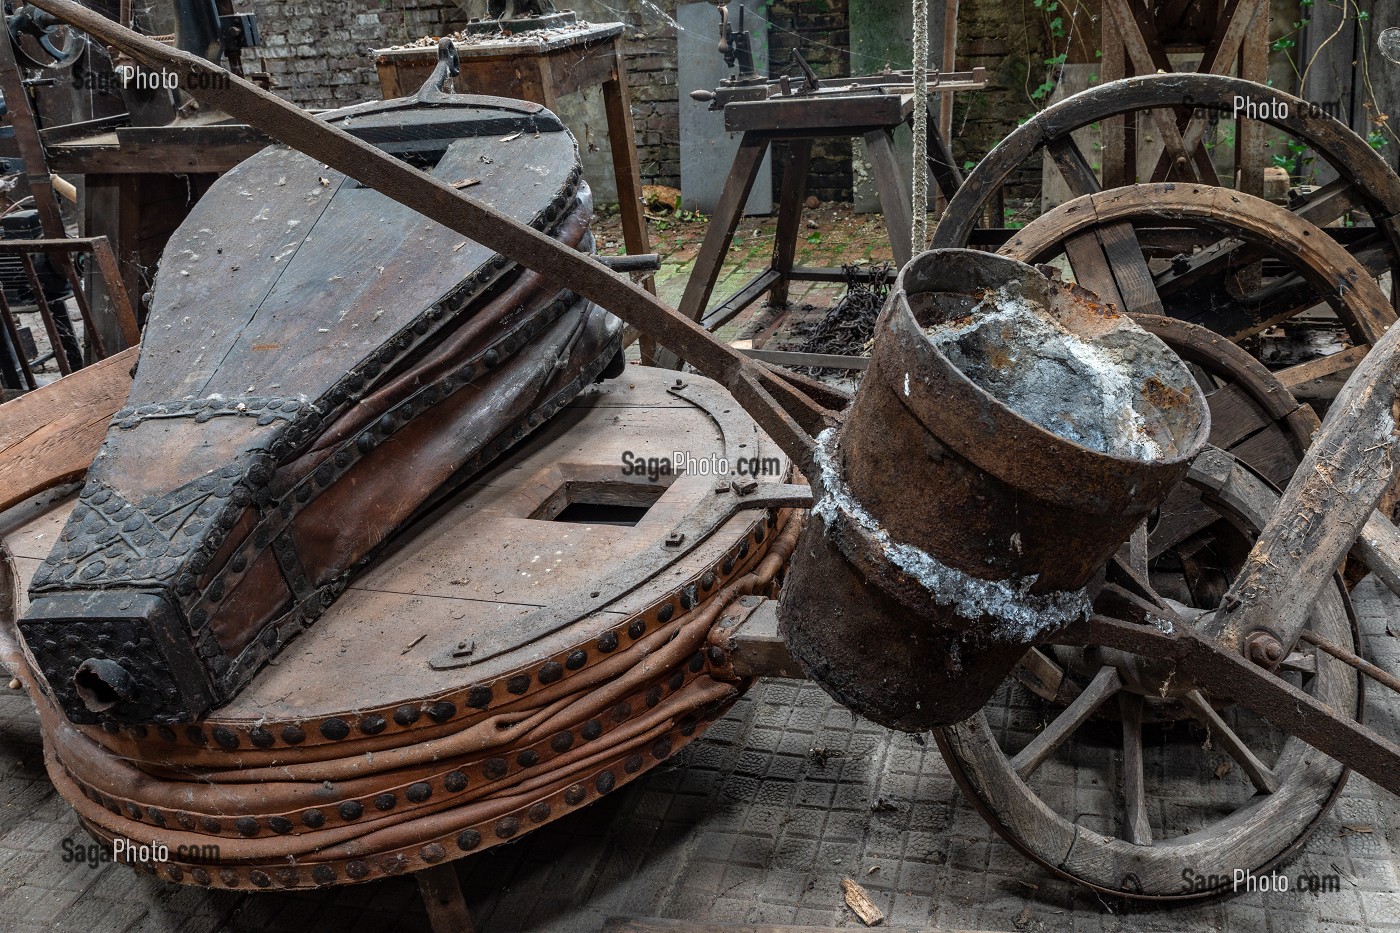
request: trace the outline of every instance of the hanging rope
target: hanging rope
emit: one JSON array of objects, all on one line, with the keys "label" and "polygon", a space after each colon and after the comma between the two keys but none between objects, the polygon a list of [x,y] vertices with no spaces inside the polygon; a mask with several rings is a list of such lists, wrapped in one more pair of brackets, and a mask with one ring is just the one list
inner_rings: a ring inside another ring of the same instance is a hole
[{"label": "hanging rope", "polygon": [[928,100],[928,0],[913,0],[913,82],[914,88],[912,210],[912,255],[917,255],[926,248],[927,234],[928,179],[927,164]]}]

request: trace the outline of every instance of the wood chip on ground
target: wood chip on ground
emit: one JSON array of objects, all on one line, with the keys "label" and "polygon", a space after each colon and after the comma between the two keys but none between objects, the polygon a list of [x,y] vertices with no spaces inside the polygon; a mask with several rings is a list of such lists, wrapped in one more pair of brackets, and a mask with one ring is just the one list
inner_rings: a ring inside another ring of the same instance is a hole
[{"label": "wood chip on ground", "polygon": [[866,926],[876,926],[883,922],[884,916],[882,912],[873,902],[864,888],[850,878],[842,880],[842,888],[845,902]]}]

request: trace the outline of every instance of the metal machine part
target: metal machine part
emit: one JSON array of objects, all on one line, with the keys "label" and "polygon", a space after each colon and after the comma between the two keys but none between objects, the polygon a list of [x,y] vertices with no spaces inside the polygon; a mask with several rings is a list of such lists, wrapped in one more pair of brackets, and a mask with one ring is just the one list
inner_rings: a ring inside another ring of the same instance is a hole
[{"label": "metal machine part", "polygon": [[723,4],[718,7],[720,16],[720,40],[718,49],[729,67],[738,69],[734,80],[738,83],[747,83],[763,79],[755,72],[751,37],[744,24],[745,8],[740,6],[736,24],[731,26],[728,6]]},{"label": "metal machine part", "polygon": [[31,67],[46,69],[63,69],[75,64],[87,48],[87,37],[50,14],[29,6],[21,5],[6,17],[11,41],[18,57]]},{"label": "metal machine part", "polygon": [[573,25],[579,21],[575,11],[559,11],[552,0],[485,0],[484,18],[481,0],[455,0],[457,5],[471,16],[464,31],[472,35],[512,34],[544,29],[555,29]]}]

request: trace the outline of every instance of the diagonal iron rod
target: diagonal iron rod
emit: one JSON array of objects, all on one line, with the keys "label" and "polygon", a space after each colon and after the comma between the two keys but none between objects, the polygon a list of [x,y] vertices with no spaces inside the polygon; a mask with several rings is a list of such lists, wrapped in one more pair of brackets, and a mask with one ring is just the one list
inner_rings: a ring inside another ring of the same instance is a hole
[{"label": "diagonal iron rod", "polygon": [[42,0],[32,4],[150,67],[174,74],[185,92],[404,205],[542,275],[559,282],[642,331],[736,394],[754,419],[809,476],[813,469],[813,436],[835,423],[833,414],[778,377],[712,337],[696,323],[686,319],[645,290],[586,255],[561,245],[548,235],[508,216],[208,61],[164,45],[121,26],[71,0]]}]

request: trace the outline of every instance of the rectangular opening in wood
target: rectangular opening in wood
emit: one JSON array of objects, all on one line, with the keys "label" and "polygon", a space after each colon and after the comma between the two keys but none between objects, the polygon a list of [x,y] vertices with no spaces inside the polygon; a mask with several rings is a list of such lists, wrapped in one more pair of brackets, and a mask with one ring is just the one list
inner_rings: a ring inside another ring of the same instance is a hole
[{"label": "rectangular opening in wood", "polygon": [[529,517],[538,520],[594,525],[636,526],[666,490],[665,485],[624,482],[567,481],[548,497]]}]

